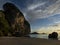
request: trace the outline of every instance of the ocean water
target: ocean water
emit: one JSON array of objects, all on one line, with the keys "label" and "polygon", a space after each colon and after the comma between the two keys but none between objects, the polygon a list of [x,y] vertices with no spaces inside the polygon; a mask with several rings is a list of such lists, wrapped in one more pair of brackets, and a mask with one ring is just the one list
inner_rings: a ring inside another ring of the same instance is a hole
[{"label": "ocean water", "polygon": [[[30,37],[35,38],[41,38],[48,39],[48,34],[30,34]],[[60,40],[60,33],[58,36],[58,40]]]}]

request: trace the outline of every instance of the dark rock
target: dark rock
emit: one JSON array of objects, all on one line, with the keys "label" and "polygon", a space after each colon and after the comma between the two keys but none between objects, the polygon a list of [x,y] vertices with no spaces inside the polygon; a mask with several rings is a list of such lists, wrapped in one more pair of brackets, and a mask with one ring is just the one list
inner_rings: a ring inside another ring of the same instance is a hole
[{"label": "dark rock", "polygon": [[8,22],[5,18],[5,16],[4,11],[0,10],[0,36],[4,36],[8,35],[10,28]]},{"label": "dark rock", "polygon": [[51,39],[58,39],[58,33],[57,32],[53,32],[53,33],[48,35],[48,38]]},{"label": "dark rock", "polygon": [[26,31],[25,35],[29,35],[31,31],[29,22],[25,20],[24,21],[25,33]]},{"label": "dark rock", "polygon": [[28,35],[30,32],[30,23],[29,25],[28,20],[27,22],[23,14],[22,13],[14,4],[10,3],[7,3],[3,5],[3,8],[5,12],[6,21],[7,20],[13,32],[12,32],[14,36],[16,32],[16,35],[18,31],[20,36]]},{"label": "dark rock", "polygon": [[5,12],[6,16],[6,18],[10,24],[11,25],[13,25],[14,24],[16,19],[21,17],[22,15],[24,17],[22,13],[23,12],[18,11],[20,10],[13,4],[11,3],[7,3],[3,5],[3,8]]},{"label": "dark rock", "polygon": [[54,39],[58,39],[58,33],[57,32],[53,32],[52,35],[53,40]]},{"label": "dark rock", "polygon": [[52,38],[52,34],[49,34],[48,37],[49,39]]},{"label": "dark rock", "polygon": [[40,34],[36,32],[32,32],[34,33],[30,33],[33,34]]}]

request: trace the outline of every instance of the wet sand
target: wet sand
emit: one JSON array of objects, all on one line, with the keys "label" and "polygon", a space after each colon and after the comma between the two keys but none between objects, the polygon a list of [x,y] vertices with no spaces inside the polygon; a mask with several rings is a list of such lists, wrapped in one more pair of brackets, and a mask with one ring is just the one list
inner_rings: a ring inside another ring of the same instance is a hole
[{"label": "wet sand", "polygon": [[60,45],[60,41],[59,40],[55,40],[45,39],[39,39],[41,38],[37,39],[39,38],[34,38],[22,37],[0,37],[0,45]]}]

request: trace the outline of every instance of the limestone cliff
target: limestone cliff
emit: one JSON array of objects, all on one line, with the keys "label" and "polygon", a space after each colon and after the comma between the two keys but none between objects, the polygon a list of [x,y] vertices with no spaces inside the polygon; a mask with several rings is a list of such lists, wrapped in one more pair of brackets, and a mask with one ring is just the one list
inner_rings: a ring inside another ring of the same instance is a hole
[{"label": "limestone cliff", "polygon": [[23,14],[22,13],[14,4],[10,3],[7,3],[3,5],[3,8],[5,13],[5,17],[8,22],[10,26],[13,31],[14,32],[12,32],[14,36],[18,36],[16,35],[20,36],[24,36],[29,34],[30,32],[30,23],[29,25],[28,20],[27,22]]},{"label": "limestone cliff", "polygon": [[0,36],[7,36],[9,32],[10,28],[8,22],[5,18],[5,16],[4,11],[0,10]]}]

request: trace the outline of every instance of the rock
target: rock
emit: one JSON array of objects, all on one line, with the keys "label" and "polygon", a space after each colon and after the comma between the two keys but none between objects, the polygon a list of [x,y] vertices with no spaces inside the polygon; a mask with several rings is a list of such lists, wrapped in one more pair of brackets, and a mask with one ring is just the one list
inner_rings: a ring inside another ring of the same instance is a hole
[{"label": "rock", "polygon": [[[15,24],[15,19],[16,21],[19,17],[24,16],[23,15],[15,5],[11,3],[7,3],[3,5],[3,9],[4,9],[6,16],[7,21],[8,19],[9,24],[13,26],[14,28],[13,24]],[[22,16],[20,16],[20,15],[21,15]]]},{"label": "rock", "polygon": [[48,38],[51,39],[58,39],[58,33],[56,32],[51,33],[53,34],[49,34]]},{"label": "rock", "polygon": [[32,32],[34,33],[30,33],[33,34],[40,34],[36,32]]},{"label": "rock", "polygon": [[8,22],[5,18],[5,16],[4,11],[0,10],[0,36],[4,36],[8,35],[10,28]]},{"label": "rock", "polygon": [[57,32],[53,32],[52,35],[53,40],[54,39],[58,39],[58,33]]},{"label": "rock", "polygon": [[31,30],[29,22],[26,20],[24,20],[24,25],[26,34],[25,32],[25,36],[26,35],[30,34]]},{"label": "rock", "polygon": [[50,40],[52,38],[52,34],[49,34],[48,37]]},{"label": "rock", "polygon": [[13,33],[14,37],[17,33],[18,31],[19,33],[19,35],[22,36],[28,35],[30,32],[30,23],[29,25],[28,20],[27,22],[23,14],[22,13],[14,4],[10,3],[5,3],[3,6],[4,12],[5,10],[5,15],[6,19],[11,27],[11,28],[13,31]]}]

